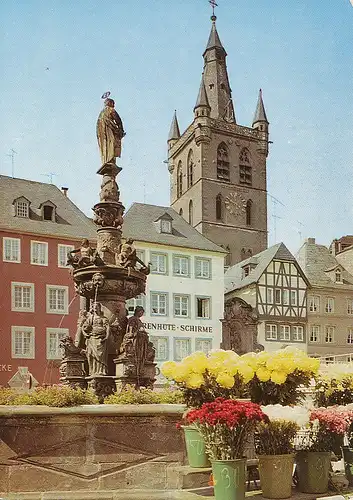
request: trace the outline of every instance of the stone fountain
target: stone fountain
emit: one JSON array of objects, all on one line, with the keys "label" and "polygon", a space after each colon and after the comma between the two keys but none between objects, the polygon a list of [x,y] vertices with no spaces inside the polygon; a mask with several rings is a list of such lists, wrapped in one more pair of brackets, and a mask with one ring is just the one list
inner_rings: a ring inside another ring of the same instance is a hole
[{"label": "stone fountain", "polygon": [[72,269],[72,276],[76,292],[82,297],[75,341],[67,337],[62,343],[64,354],[60,369],[62,383],[75,387],[91,387],[101,400],[106,396],[129,385],[153,387],[156,372],[155,351],[141,320],[143,308],[137,307],[132,318],[127,318],[126,301],[145,292],[146,280],[151,268],[137,257],[132,239],[122,242],[122,232],[124,207],[120,199],[117,177],[122,169],[116,163],[116,158],[121,157],[121,142],[125,134],[122,121],[114,107],[115,103],[108,92],[102,97],[107,97],[104,102],[105,106],[98,117],[97,126],[97,137],[100,150],[102,163],[97,173],[102,176],[99,202],[94,205],[94,222],[97,226],[97,244],[94,249],[87,239],[82,241],[81,246],[68,254],[68,263]]}]

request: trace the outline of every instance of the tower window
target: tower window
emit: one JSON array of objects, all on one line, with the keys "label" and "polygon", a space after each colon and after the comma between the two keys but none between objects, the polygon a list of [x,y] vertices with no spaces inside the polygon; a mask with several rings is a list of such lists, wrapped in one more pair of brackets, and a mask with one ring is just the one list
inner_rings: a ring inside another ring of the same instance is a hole
[{"label": "tower window", "polygon": [[247,148],[243,148],[240,153],[239,158],[239,181],[241,184],[252,185],[252,168],[250,162],[250,154]]},{"label": "tower window", "polygon": [[43,219],[46,220],[51,221],[53,217],[53,215],[54,207],[47,205],[46,204],[43,208]]},{"label": "tower window", "polygon": [[246,204],[246,224],[247,226],[251,226],[252,222],[252,201],[250,200],[248,200]]},{"label": "tower window", "polygon": [[190,200],[189,205],[189,224],[192,225],[193,225],[193,204],[192,200]]},{"label": "tower window", "polygon": [[222,195],[220,194],[219,193],[216,197],[216,219],[218,220],[222,220],[223,216],[223,204]]},{"label": "tower window", "polygon": [[183,216],[183,211],[182,207],[179,211],[179,214],[182,218]]},{"label": "tower window", "polygon": [[193,152],[191,149],[188,156],[187,169],[187,185],[189,189],[193,184],[193,175],[194,165],[193,156]]},{"label": "tower window", "polygon": [[218,147],[217,152],[217,178],[221,180],[225,180],[229,181],[230,179],[229,162],[229,158],[227,146],[226,147],[225,143],[221,143]]},{"label": "tower window", "polygon": [[182,181],[182,163],[181,160],[178,164],[177,171],[177,198],[179,198],[182,194],[183,190]]}]

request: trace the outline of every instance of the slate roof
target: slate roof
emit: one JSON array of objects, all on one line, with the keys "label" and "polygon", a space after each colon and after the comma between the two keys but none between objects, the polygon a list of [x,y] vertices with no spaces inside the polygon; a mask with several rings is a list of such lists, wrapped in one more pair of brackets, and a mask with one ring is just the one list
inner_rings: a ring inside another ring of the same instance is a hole
[{"label": "slate roof", "polygon": [[[297,263],[295,258],[283,243],[279,243],[249,258],[244,260],[228,269],[225,274],[225,293],[228,293],[234,290],[240,289],[255,283],[258,281],[265,270],[272,260],[273,260]],[[251,271],[249,275],[243,278],[243,267],[249,264],[253,265],[257,264],[255,268]],[[305,278],[304,273],[303,276]]]},{"label": "slate roof", "polygon": [[[0,175],[0,229],[15,231],[18,233],[31,233],[46,236],[55,236],[63,239],[67,238],[75,240],[85,238],[96,240],[96,227],[92,221],[55,185]],[[14,208],[13,204],[14,200],[21,197],[26,197],[30,202],[30,218],[23,218],[14,216]],[[40,205],[48,201],[52,202],[56,207],[56,211],[57,217],[56,222],[48,221],[42,221]]]},{"label": "slate roof", "polygon": [[343,283],[351,285],[353,284],[353,277],[349,272],[345,270],[341,263],[331,254],[326,246],[317,244],[312,241],[306,241],[299,250],[296,257],[301,267],[312,285],[321,286],[339,287],[342,288],[342,284],[336,283],[332,280],[328,272],[333,270],[338,267],[342,270]]},{"label": "slate roof", "polygon": [[259,95],[257,105],[253,121],[253,125],[257,122],[263,121],[264,122],[269,123],[267,117],[263,101],[262,95],[262,91],[260,88]]},{"label": "slate roof", "polygon": [[[173,245],[178,247],[191,248],[222,253],[226,253],[224,249],[215,244],[209,240],[185,221],[173,208],[139,203],[134,203],[124,216],[123,233],[124,238],[131,238],[137,241],[141,241],[166,245]],[[172,217],[172,234],[158,232],[159,226],[156,222],[163,214],[167,214]]]},{"label": "slate roof", "polygon": [[211,31],[209,37],[205,52],[210,49],[215,48],[220,48],[224,50],[224,48],[220,40],[217,30],[215,20],[212,23]]},{"label": "slate roof", "polygon": [[200,87],[196,103],[194,109],[194,111],[197,107],[201,107],[201,106],[210,108],[205,86],[204,81],[204,74],[203,72],[202,77]]},{"label": "slate roof", "polygon": [[177,116],[176,110],[175,110],[170,128],[169,134],[168,137],[168,141],[170,140],[179,139],[180,137],[180,131]]}]

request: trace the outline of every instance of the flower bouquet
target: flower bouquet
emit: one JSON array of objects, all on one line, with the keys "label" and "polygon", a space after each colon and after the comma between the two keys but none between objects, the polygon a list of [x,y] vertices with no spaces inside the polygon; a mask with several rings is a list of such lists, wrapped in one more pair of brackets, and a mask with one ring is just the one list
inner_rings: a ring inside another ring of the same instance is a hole
[{"label": "flower bouquet", "polygon": [[324,407],[336,405],[345,405],[353,403],[353,373],[351,365],[334,365],[328,369],[325,373],[320,373],[316,379],[315,392],[314,396],[315,404],[320,407]]},{"label": "flower bouquet", "polygon": [[260,406],[251,402],[231,400],[217,397],[213,402],[203,404],[201,408],[190,410],[186,416],[187,421],[195,425],[199,430],[204,438],[206,449],[212,464],[216,500],[239,500],[245,498],[245,481],[246,459],[243,458],[246,439],[258,423],[267,419]]},{"label": "flower bouquet", "polygon": [[267,416],[269,420],[261,422],[257,425],[256,436],[256,451],[259,458],[259,471],[263,496],[270,499],[287,498],[291,497],[292,487],[292,480],[294,460],[294,440],[299,429],[303,426],[307,425],[309,421],[309,413],[304,407],[293,407],[277,405],[262,406],[262,410]]}]

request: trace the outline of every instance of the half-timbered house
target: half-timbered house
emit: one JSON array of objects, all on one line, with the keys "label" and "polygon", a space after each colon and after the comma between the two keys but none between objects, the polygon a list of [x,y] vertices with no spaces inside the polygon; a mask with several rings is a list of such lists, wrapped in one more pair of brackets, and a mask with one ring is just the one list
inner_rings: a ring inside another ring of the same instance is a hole
[{"label": "half-timbered house", "polygon": [[274,350],[290,345],[294,345],[304,350],[307,348],[307,290],[309,286],[309,282],[295,258],[282,242],[229,268],[225,275],[225,302],[235,297],[241,298],[254,308],[258,316],[258,343],[263,345],[266,350]]}]

